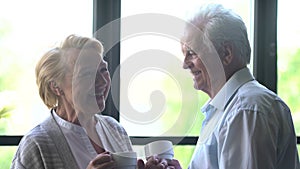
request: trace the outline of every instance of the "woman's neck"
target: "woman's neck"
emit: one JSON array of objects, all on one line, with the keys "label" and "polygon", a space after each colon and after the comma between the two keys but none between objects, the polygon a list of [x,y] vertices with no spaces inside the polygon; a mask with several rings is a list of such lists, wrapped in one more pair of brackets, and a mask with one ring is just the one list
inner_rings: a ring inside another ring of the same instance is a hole
[{"label": "woman's neck", "polygon": [[58,106],[56,109],[56,114],[63,119],[67,121],[75,124],[80,125],[76,111],[74,109],[70,109],[63,106]]}]

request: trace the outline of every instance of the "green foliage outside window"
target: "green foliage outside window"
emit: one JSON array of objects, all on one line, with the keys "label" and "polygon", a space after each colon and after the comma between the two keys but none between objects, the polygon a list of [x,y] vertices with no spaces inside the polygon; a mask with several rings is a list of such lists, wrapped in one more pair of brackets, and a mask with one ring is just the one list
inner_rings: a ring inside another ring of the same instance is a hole
[{"label": "green foliage outside window", "polygon": [[282,53],[279,53],[278,61],[278,65],[282,65],[282,66],[278,68],[278,93],[281,98],[287,103],[291,110],[293,117],[295,130],[298,136],[299,134],[300,136],[300,105],[299,107],[300,99],[299,100],[300,92],[300,71],[299,67],[300,63],[300,48],[296,50],[295,51],[294,49],[295,53],[291,53],[289,52],[294,50],[286,51],[282,51]]},{"label": "green foliage outside window", "polygon": [[[14,108],[14,103],[10,101],[13,96],[14,91],[19,84],[17,83],[18,75],[20,66],[16,64],[18,64],[17,59],[10,50],[5,47],[5,39],[9,34],[11,30],[10,24],[6,21],[0,19],[0,135],[4,135],[8,134],[7,131],[11,114]],[[16,150],[16,146],[8,147],[2,146],[4,147],[0,147],[0,168],[7,169],[9,168],[14,154]]]}]

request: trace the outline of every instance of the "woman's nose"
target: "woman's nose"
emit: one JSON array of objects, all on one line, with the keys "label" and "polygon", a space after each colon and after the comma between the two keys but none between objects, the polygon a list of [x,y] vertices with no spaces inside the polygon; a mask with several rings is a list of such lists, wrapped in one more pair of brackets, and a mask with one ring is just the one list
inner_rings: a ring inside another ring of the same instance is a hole
[{"label": "woman's nose", "polygon": [[192,62],[185,60],[184,60],[183,64],[183,68],[186,69],[187,69],[191,68],[192,64]]}]

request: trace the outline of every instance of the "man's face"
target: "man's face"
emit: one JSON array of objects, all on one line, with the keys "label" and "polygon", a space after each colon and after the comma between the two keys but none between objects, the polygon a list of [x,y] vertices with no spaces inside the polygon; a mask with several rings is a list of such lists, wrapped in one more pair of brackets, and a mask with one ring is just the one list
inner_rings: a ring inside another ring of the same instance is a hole
[{"label": "man's face", "polygon": [[211,89],[210,79],[209,75],[205,66],[198,55],[190,48],[186,45],[182,45],[182,50],[184,57],[183,69],[190,69],[191,72],[193,76],[194,86],[195,89],[200,90],[201,90],[206,93],[210,93]]},{"label": "man's face", "polygon": [[184,39],[182,41],[182,50],[184,57],[183,69],[190,69],[193,76],[194,84],[194,88],[202,91],[208,94],[210,98],[214,97],[225,83],[226,82],[226,78],[224,69],[218,53],[211,41],[207,38],[201,30],[191,27],[194,29],[187,29],[185,33]]}]

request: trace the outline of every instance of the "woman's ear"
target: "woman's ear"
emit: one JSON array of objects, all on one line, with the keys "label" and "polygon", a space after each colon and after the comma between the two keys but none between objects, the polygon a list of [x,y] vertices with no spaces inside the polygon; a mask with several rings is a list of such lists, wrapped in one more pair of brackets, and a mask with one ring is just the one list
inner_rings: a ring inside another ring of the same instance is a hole
[{"label": "woman's ear", "polygon": [[57,82],[51,81],[49,85],[50,85],[50,88],[55,95],[60,96],[64,95],[63,91],[60,89],[56,83]]}]

